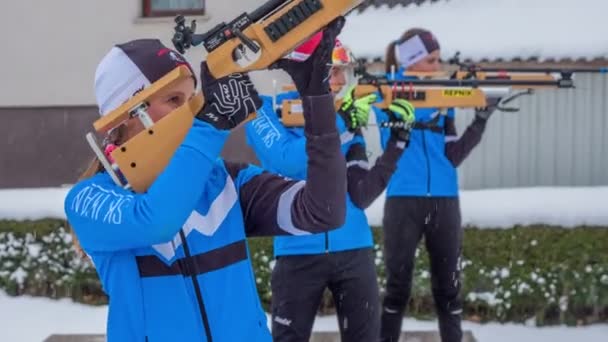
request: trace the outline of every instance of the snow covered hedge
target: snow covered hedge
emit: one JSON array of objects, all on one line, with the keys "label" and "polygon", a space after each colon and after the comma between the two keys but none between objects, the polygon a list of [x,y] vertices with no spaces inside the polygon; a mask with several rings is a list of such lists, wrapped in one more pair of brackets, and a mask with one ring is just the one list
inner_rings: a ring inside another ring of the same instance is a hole
[{"label": "snow covered hedge", "polygon": [[[465,312],[468,319],[484,321],[521,321],[534,318],[539,325],[561,322],[571,324],[608,321],[608,229],[582,227],[563,229],[540,226],[528,226],[509,229],[466,229],[463,261],[463,297],[465,301]],[[26,294],[54,297],[70,297],[77,301],[95,304],[106,302],[93,268],[86,260],[77,258],[72,247],[70,235],[64,230],[62,220],[48,220],[31,221],[0,221],[0,288],[13,295]],[[409,312],[418,318],[433,315],[427,253],[422,249],[418,252],[412,301]],[[260,294],[265,306],[269,304],[271,297],[269,282],[272,265],[272,244],[270,239],[251,239],[250,246]],[[381,246],[376,244],[376,259],[380,283],[384,284]],[[333,312],[329,295],[323,302],[322,312]],[[376,241],[382,242],[381,229],[374,229]]]},{"label": "snow covered hedge", "polygon": [[105,302],[95,271],[91,264],[85,259],[77,257],[71,243],[71,235],[67,233],[63,227],[63,221],[50,219],[34,221],[0,221],[0,287],[12,295],[28,294],[38,296],[44,296],[53,298],[70,297],[78,301],[89,303],[100,303]]}]

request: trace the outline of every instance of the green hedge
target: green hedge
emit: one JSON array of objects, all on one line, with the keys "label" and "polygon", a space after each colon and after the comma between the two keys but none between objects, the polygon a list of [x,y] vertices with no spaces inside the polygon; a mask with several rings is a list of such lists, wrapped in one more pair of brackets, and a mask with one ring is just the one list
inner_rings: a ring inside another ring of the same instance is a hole
[{"label": "green hedge", "polygon": [[[542,226],[532,226],[507,229],[481,229],[469,228],[465,230],[463,258],[463,298],[465,302],[465,315],[467,319],[482,321],[523,321],[533,318],[538,325],[564,323],[573,325],[608,321],[608,228],[581,227],[570,229]],[[58,220],[40,220],[36,221],[0,221],[0,288],[12,295],[26,294],[56,298],[69,297],[77,301],[93,304],[105,304],[107,300],[100,287],[95,271],[89,262],[75,255],[70,236],[63,227],[63,222]],[[418,252],[415,275],[409,314],[421,318],[432,317],[433,309],[427,252],[421,247]],[[256,280],[263,303],[268,308],[271,299],[270,276],[272,264],[272,239],[257,238],[250,240],[251,255],[256,273]],[[381,247],[378,243],[375,247],[378,276],[381,287],[385,284]],[[323,313],[333,313],[331,298],[328,294],[319,310]],[[374,229],[375,241],[382,242],[381,229]]]}]

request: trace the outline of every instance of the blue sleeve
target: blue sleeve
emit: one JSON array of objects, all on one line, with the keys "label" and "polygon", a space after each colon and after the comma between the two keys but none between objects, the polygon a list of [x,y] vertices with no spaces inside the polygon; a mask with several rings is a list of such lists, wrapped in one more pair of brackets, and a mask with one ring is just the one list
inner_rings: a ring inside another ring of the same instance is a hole
[{"label": "blue sleeve", "polygon": [[124,189],[110,181],[106,174],[101,174],[77,183],[69,192],[65,200],[64,207],[68,219],[86,252],[116,251],[152,245],[171,240],[187,219],[196,205],[228,135],[228,131],[220,131],[196,119],[194,124],[164,170],[146,192],[137,194]]},{"label": "blue sleeve", "polygon": [[302,174],[305,174],[307,159],[305,147],[306,141],[305,137],[293,134],[286,129],[280,121],[272,107],[272,102],[269,97],[263,96],[263,106],[257,113],[257,117],[253,120],[247,123],[245,127],[247,142],[254,150],[263,167],[292,178],[302,178]]},{"label": "blue sleeve", "polygon": [[388,116],[383,110],[376,107],[372,107],[375,113],[376,117],[376,122],[378,126],[379,133],[380,139],[380,145],[384,151],[385,150],[387,149],[387,144],[389,140],[390,136],[390,129],[385,127],[380,127],[380,124],[384,122],[388,122],[389,121],[389,117]]}]

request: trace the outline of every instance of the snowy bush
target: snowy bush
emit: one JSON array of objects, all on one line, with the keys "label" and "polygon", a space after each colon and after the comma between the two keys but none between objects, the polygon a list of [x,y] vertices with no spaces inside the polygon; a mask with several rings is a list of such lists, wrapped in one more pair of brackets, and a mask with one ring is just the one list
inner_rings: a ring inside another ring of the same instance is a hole
[{"label": "snowy bush", "polygon": [[463,266],[464,297],[467,302],[467,313],[481,317],[491,317],[503,321],[523,321],[527,318],[534,318],[538,324],[558,322],[575,324],[587,321],[606,321],[608,317],[608,266],[608,233],[602,229],[582,227],[572,230],[544,227],[518,227],[502,231],[469,229],[465,231]]},{"label": "snowy bush", "polygon": [[[532,319],[540,325],[557,323],[578,324],[608,320],[608,233],[606,229],[579,227],[575,229],[561,229],[556,227],[533,226],[508,229],[477,229],[469,227],[465,230],[463,257],[461,261],[463,297],[467,319],[482,321],[514,321],[523,322]],[[430,317],[433,313],[433,303],[430,282],[430,267],[427,253],[422,241],[418,250],[410,306],[407,313],[417,317]],[[271,239],[256,238],[249,241],[260,294],[266,308],[270,305],[271,294],[269,281],[273,264]],[[382,229],[374,229],[375,241],[375,259],[380,287],[384,288],[386,284],[382,253]],[[320,309],[322,313],[333,313],[331,298],[325,298]]]},{"label": "snowy bush", "polygon": [[[580,227],[573,229],[563,229],[540,226],[530,226],[507,229],[466,229],[462,262],[462,296],[465,303],[465,315],[467,319],[482,321],[527,321],[531,319],[540,325],[559,323],[582,324],[608,320],[608,230]],[[95,271],[88,261],[77,256],[71,243],[71,237],[60,220],[40,220],[36,221],[0,221],[0,288],[12,295],[29,294],[55,298],[66,297],[85,303],[106,303],[107,299],[101,290]],[[429,317],[433,315],[433,308],[428,257],[422,241],[417,256],[412,293],[408,314],[417,317]],[[255,272],[257,286],[264,306],[268,309],[271,299],[270,281],[273,264],[272,239],[266,238],[249,239],[249,249]],[[380,287],[385,287],[385,271],[383,266],[381,229],[374,229],[375,241],[375,259]],[[329,294],[322,302],[321,313],[334,312]]]},{"label": "snowy bush", "polygon": [[64,229],[61,221],[55,220],[42,220],[38,221],[0,221],[0,287],[10,294],[15,295],[25,294],[55,298],[70,297],[82,302],[93,303],[104,302],[103,294],[94,269],[88,260],[77,256],[73,247],[71,235]]}]

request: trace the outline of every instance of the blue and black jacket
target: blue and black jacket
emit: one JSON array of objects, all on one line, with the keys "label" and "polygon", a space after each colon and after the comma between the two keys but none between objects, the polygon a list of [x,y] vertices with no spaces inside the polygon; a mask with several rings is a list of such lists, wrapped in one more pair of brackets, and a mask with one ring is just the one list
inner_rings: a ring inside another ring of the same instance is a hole
[{"label": "blue and black jacket", "polygon": [[[348,192],[346,196],[346,221],[341,228],[324,233],[304,236],[282,236],[274,238],[274,256],[317,254],[372,247],[373,243],[371,231],[364,211],[385,188],[390,177],[396,168],[396,163],[403,151],[403,146],[399,147],[396,142],[387,140],[385,153],[378,159],[371,169],[368,164],[364,139],[360,133],[348,131],[342,118],[338,115],[334,115],[341,138],[341,148],[347,167],[347,179],[340,182],[347,182]],[[265,110],[246,125],[247,142],[254,150],[263,167],[288,177],[301,180],[307,179],[307,155],[303,147],[310,138],[302,128],[287,128],[281,123],[278,113],[272,109],[272,98],[263,96]],[[283,100],[300,98],[298,92],[288,92],[277,96],[277,102],[281,104]]]},{"label": "blue and black jacket", "polygon": [[[455,112],[452,108],[443,113],[434,108],[419,108],[415,110],[416,123],[410,135],[410,144],[397,163],[397,170],[392,177],[387,188],[387,197],[401,196],[408,197],[458,197],[458,178],[456,169],[480,141],[487,121],[477,117],[460,138],[457,134],[455,124]],[[390,135],[390,128],[380,128],[381,147],[386,148]],[[388,121],[388,116],[383,110],[373,107],[378,122]],[[408,80],[402,76],[396,76],[397,81]],[[395,75],[403,75],[402,69]]]},{"label": "blue and black jacket", "polygon": [[217,158],[229,132],[220,131],[197,119],[166,168],[145,193],[134,193],[114,184],[107,173],[100,173],[75,185],[68,194],[65,203],[66,214],[85,251],[93,261],[104,289],[109,297],[107,341],[193,341],[271,341],[265,314],[260,304],[246,241],[247,236],[274,235],[310,235],[340,226],[344,223],[346,185],[343,181],[346,172],[334,119],[332,96],[328,95],[304,98],[304,108],[307,124],[304,130],[309,137],[305,148],[309,156],[307,181],[289,180],[251,165],[231,163]]}]

